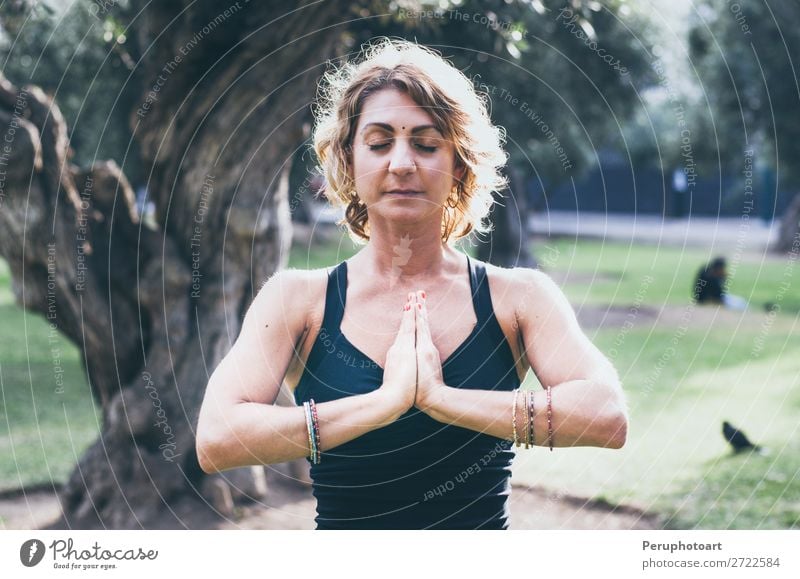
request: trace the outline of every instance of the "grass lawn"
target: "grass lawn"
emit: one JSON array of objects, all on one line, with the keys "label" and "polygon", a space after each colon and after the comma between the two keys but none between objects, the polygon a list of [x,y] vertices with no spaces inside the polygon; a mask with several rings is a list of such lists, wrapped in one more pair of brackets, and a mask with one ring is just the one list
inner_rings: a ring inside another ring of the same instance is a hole
[{"label": "grass lawn", "polygon": [[[644,245],[596,241],[575,241],[570,239],[543,242],[538,245],[537,254],[545,270],[557,270],[559,281],[563,281],[565,291],[573,304],[629,304],[646,285],[646,302],[651,305],[685,305],[696,274],[699,268],[717,254],[702,248]],[[783,311],[797,314],[800,310],[800,266],[780,256],[738,252],[728,254],[729,292],[761,306],[767,302],[779,303]],[[791,282],[793,276],[794,282],[788,291],[779,292],[782,281]]]},{"label": "grass lawn", "polygon": [[[783,327],[774,329],[765,349],[773,348],[774,355],[749,358],[751,342],[748,332],[725,333],[691,325],[675,347],[675,355],[665,364],[658,364],[676,334],[654,325],[631,329],[615,361],[628,396],[631,420],[628,442],[621,451],[587,448],[556,449],[553,453],[541,448],[518,453],[514,469],[514,481],[556,488],[568,494],[600,498],[612,504],[629,504],[667,516],[671,528],[736,528],[747,529],[800,527],[800,430],[798,426],[800,360],[796,343],[793,355],[782,351],[793,323],[780,320]],[[749,437],[768,448],[768,455],[750,453],[732,456],[720,432],[723,419],[743,428]],[[612,349],[617,332],[604,330],[597,333],[593,341],[606,353]]]},{"label": "grass lawn", "polygon": [[[541,448],[520,452],[514,464],[514,482],[548,486],[570,494],[603,499],[612,504],[631,504],[663,515],[673,528],[800,528],[800,433],[797,419],[800,402],[800,336],[797,313],[800,309],[799,272],[786,258],[746,254],[731,263],[730,292],[745,297],[758,306],[744,313],[691,308],[687,299],[696,269],[712,256],[701,249],[629,245],[595,241],[553,240],[535,244],[544,268],[558,281],[576,308],[617,309],[618,315],[599,328],[585,329],[592,339],[616,364],[628,396],[632,423],[627,446],[619,451],[588,448],[557,449],[553,453]],[[63,481],[80,453],[96,436],[99,424],[76,349],[61,337],[53,339],[47,322],[38,315],[23,312],[12,302],[7,266],[0,261],[0,388],[0,489],[50,481]],[[345,236],[340,243],[321,247],[292,247],[290,267],[308,268],[332,265],[358,251]],[[767,454],[731,455],[721,434],[721,421],[728,419],[769,450]],[[64,373],[64,393],[56,393],[54,349]],[[767,302],[778,303],[779,311],[770,316],[759,307]],[[535,378],[530,374],[525,386],[536,387]]]},{"label": "grass lawn", "polygon": [[51,330],[48,322],[40,315],[22,310],[15,304],[10,289],[9,271],[6,263],[0,259],[0,386],[0,490],[35,484],[64,481],[71,471],[76,460],[97,436],[100,418],[96,413],[78,349],[58,332]]},{"label": "grass lawn", "polygon": [[[687,298],[695,272],[709,256],[672,247],[639,246],[584,241],[551,243],[540,255],[547,257],[548,268],[577,307],[617,305],[630,314],[600,330],[586,329],[595,344],[616,364],[628,397],[631,419],[628,444],[620,451],[586,448],[557,449],[552,453],[540,448],[519,453],[514,465],[514,481],[551,487],[572,494],[603,499],[612,504],[631,504],[666,516],[668,526],[678,528],[774,529],[800,527],[800,429],[797,418],[800,407],[800,330],[797,312],[800,308],[800,279],[781,293],[780,284],[800,275],[791,261],[771,256],[762,262],[752,255],[742,259],[730,281],[730,293],[746,296],[756,307],[743,313],[691,306]],[[769,450],[767,455],[749,453],[733,456],[721,434],[721,422],[727,419]],[[777,315],[768,315],[760,306],[768,301],[781,305]],[[651,310],[652,320],[637,312],[637,305]],[[536,378],[529,374],[528,387],[536,387]]]}]

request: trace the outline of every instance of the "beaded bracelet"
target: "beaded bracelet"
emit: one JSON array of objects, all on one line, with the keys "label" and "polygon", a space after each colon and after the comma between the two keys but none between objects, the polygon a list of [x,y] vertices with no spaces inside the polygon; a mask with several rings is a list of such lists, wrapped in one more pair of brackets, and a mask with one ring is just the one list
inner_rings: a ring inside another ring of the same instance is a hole
[{"label": "beaded bracelet", "polygon": [[517,400],[519,389],[515,389],[513,392],[512,419],[513,441],[517,448],[520,446],[520,442],[518,439],[516,425],[516,416]]},{"label": "beaded bracelet", "polygon": [[547,410],[548,428],[548,436],[549,446],[551,453],[553,450],[553,439],[552,416],[552,399],[551,388],[549,385],[547,388],[547,402],[548,406]]},{"label": "beaded bracelet", "polygon": [[534,432],[534,418],[535,414],[534,409],[534,391],[528,391],[528,403],[527,407],[528,411],[529,421],[528,440],[531,446],[534,446],[535,439]]},{"label": "beaded bracelet", "polygon": [[314,431],[315,430],[313,421],[313,417],[311,409],[311,404],[308,402],[304,402],[303,406],[305,415],[308,434],[308,438],[311,462],[316,465],[319,461],[316,443],[316,437]]},{"label": "beaded bracelet", "polygon": [[316,451],[316,463],[318,464],[321,459],[321,441],[318,417],[316,406],[314,400],[310,398],[309,403],[310,407],[313,421],[312,422],[314,435],[314,439]]},{"label": "beaded bracelet", "polygon": [[312,435],[313,427],[310,415],[310,407],[308,402],[303,402],[303,410],[306,423],[308,440],[308,447],[310,456],[313,462],[314,449],[313,448],[313,433]]},{"label": "beaded bracelet", "polygon": [[528,411],[529,405],[530,391],[526,390],[524,393],[523,405],[523,409],[525,418],[525,440],[524,438],[525,449],[530,449],[530,431],[531,427],[530,422],[530,415]]}]

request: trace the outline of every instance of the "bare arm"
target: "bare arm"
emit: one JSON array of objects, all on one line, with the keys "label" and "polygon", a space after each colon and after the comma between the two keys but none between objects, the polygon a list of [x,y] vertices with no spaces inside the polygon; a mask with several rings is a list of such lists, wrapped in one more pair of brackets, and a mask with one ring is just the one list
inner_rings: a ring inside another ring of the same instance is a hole
[{"label": "bare arm", "polygon": [[[309,304],[309,289],[305,272],[287,270],[274,275],[258,293],[246,315],[240,335],[232,348],[212,374],[200,412],[197,433],[197,451],[201,468],[208,473],[254,464],[270,464],[309,456],[307,425],[303,407],[275,407],[274,403],[300,337],[304,332]],[[317,405],[321,446],[323,452],[393,422],[408,408],[393,389],[381,388],[367,394],[352,396]],[[413,349],[413,321],[410,330]]]},{"label": "bare arm", "polygon": [[[572,309],[561,291],[549,277],[539,271],[520,269],[519,290],[515,293],[523,297],[517,309],[517,318],[527,357],[542,385],[552,387],[553,446],[591,446],[620,448],[625,444],[627,429],[627,412],[623,393],[616,371],[608,360],[590,341],[580,329]],[[509,440],[513,438],[511,417],[514,394],[510,392],[459,389],[444,385],[426,390],[431,396],[417,404],[434,419]],[[534,444],[547,445],[548,434],[546,390],[534,393]],[[521,394],[518,401],[517,427],[519,437],[525,421]]]}]

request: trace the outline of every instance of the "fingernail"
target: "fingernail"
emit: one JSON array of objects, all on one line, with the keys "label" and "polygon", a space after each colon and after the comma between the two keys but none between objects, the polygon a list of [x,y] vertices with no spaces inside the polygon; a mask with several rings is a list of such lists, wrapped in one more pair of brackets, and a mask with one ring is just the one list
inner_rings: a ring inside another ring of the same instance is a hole
[{"label": "fingernail", "polygon": [[421,291],[421,295],[424,300],[426,297],[426,293],[423,291]]},{"label": "fingernail", "polygon": [[410,304],[406,304],[404,307],[404,311],[409,311],[410,309]]},{"label": "fingernail", "polygon": [[422,304],[420,303],[417,304],[419,310],[422,310],[423,308]]}]

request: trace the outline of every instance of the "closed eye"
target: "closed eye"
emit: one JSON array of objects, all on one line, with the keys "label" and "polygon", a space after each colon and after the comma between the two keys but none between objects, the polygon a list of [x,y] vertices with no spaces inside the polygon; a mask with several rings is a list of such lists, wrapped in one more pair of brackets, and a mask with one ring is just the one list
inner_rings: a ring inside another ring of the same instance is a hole
[{"label": "closed eye", "polygon": [[438,147],[434,146],[427,146],[418,143],[414,145],[419,149],[425,152],[431,153],[436,151]]},{"label": "closed eye", "polygon": [[[419,150],[426,153],[433,153],[439,148],[435,146],[424,145],[420,143],[415,143],[414,146]],[[371,151],[383,150],[389,147],[391,143],[378,143],[376,144],[369,144],[368,146]]]}]

